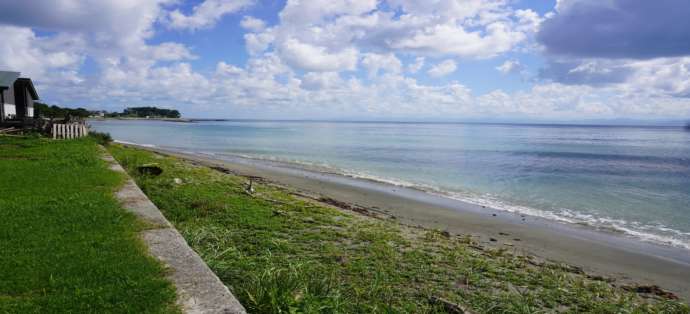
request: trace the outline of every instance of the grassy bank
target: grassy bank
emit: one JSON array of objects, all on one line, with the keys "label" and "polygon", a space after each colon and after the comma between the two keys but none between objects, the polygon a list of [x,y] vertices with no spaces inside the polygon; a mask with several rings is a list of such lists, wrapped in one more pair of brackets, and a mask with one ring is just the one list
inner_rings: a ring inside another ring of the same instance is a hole
[{"label": "grassy bank", "polygon": [[[253,184],[254,192],[246,192],[247,178],[232,175],[157,154],[115,145],[109,148],[113,154],[215,272],[234,292],[250,313],[304,312],[347,313],[401,312],[417,313],[449,311],[445,303],[431,301],[440,298],[477,312],[502,313],[575,312],[616,313],[686,313],[690,310],[687,305],[656,295],[641,295],[619,287],[605,278],[588,276],[574,267],[544,262],[511,254],[510,249],[491,249],[479,247],[470,237],[404,226],[391,219],[380,219],[330,206],[297,196],[288,189],[261,183]],[[138,164],[156,162],[165,170],[161,176],[142,176],[133,171]]]},{"label": "grassy bank", "polygon": [[93,140],[52,141],[38,138],[0,137],[0,313],[167,313],[177,311],[174,306],[175,292],[172,286],[165,280],[162,267],[147,255],[142,243],[137,238],[137,233],[142,227],[133,216],[122,210],[111,194],[122,182],[121,176],[109,170],[100,157],[98,147]]}]

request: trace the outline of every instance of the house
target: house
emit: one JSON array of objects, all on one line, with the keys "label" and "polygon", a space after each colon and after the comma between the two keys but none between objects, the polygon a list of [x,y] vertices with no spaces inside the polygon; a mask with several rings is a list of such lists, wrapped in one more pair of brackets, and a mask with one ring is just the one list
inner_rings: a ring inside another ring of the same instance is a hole
[{"label": "house", "polygon": [[20,72],[0,71],[0,124],[26,124],[31,122],[34,117],[34,101],[39,99],[38,95],[30,78],[20,78]]}]

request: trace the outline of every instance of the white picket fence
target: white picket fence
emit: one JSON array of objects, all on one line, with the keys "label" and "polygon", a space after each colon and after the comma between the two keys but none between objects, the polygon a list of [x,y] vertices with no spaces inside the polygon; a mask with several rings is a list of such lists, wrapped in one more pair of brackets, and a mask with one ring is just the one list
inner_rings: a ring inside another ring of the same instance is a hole
[{"label": "white picket fence", "polygon": [[52,124],[52,131],[53,139],[73,139],[82,137],[87,136],[89,132],[88,128],[86,124],[76,123],[71,124]]}]

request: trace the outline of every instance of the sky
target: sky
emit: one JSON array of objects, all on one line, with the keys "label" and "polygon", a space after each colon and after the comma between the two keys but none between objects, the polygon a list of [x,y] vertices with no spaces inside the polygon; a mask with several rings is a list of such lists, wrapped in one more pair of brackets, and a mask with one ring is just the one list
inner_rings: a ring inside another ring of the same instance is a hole
[{"label": "sky", "polygon": [[0,0],[0,70],[13,70],[33,79],[43,103],[117,112],[128,106],[154,106],[179,109],[187,118],[323,119],[489,120],[690,119],[690,9],[688,0],[297,0]]}]

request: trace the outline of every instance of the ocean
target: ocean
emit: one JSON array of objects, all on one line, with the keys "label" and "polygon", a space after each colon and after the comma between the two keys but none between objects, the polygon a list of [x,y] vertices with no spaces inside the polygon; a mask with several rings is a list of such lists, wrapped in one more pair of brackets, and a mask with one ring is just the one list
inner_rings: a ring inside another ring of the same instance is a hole
[{"label": "ocean", "polygon": [[154,121],[108,121],[89,121],[95,130],[110,133],[116,140],[211,156],[219,159],[240,157],[283,163],[290,166],[372,180],[418,189],[450,198],[512,212],[541,217],[561,222],[585,225],[602,231],[618,233],[645,241],[690,249],[690,132],[678,127],[449,123],[273,121],[224,121],[185,123]]}]

